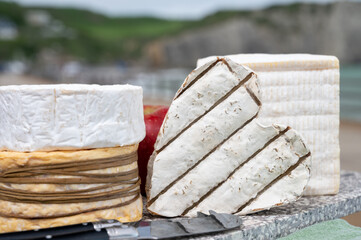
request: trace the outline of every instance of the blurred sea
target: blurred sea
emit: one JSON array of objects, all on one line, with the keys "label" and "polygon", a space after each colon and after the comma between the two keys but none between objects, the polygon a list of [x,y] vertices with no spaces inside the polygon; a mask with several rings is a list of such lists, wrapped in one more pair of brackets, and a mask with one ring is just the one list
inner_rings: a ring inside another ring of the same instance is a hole
[{"label": "blurred sea", "polygon": [[356,121],[361,123],[361,65],[353,65],[349,66],[342,66],[340,72],[340,86],[341,84],[340,93],[340,103],[341,119],[346,120]]},{"label": "blurred sea", "polygon": [[[191,70],[185,69],[170,69],[166,70],[163,70],[152,73],[142,74],[137,75],[135,78],[126,81],[131,84],[142,86],[144,90],[144,94],[145,98],[156,99],[162,99],[170,101],[172,99],[176,92],[183,82],[185,78]],[[350,65],[348,66],[341,66],[340,75],[340,111],[341,119],[344,120],[355,121],[361,123],[361,65]]]},{"label": "blurred sea", "polygon": [[[95,67],[83,67],[75,74],[60,74],[57,83],[82,83],[91,84],[95,83],[100,84],[129,84],[142,86],[144,93],[145,104],[169,104],[186,77],[192,69],[182,68],[161,69],[153,70],[148,70],[141,68],[134,68],[124,69],[113,66],[105,67]],[[340,71],[340,111],[341,119],[361,123],[361,64],[359,65],[342,65]],[[19,75],[0,75],[0,85],[15,84],[41,84],[50,82],[49,80],[41,81],[34,79],[30,76],[22,77]]]}]

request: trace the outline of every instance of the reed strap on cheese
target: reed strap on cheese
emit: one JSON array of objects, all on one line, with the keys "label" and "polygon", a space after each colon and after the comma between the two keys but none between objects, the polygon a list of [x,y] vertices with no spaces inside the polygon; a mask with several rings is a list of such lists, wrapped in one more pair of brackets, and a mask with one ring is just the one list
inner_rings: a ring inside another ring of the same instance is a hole
[{"label": "reed strap on cheese", "polygon": [[[0,173],[0,183],[5,183],[0,188],[0,200],[23,203],[50,204],[81,203],[94,202],[133,196],[135,197],[120,204],[123,206],[135,201],[139,196],[139,188],[140,182],[137,169],[114,173],[95,173],[87,171],[101,170],[129,165],[137,161],[137,151],[128,154],[109,158],[104,158],[94,159],[87,161],[75,161],[63,163],[49,164],[35,166],[14,168],[9,169]],[[13,184],[58,184],[62,185],[67,184],[97,184],[87,189],[74,190],[37,192],[6,187],[8,183]],[[106,209],[115,207],[115,206],[105,206],[100,209]],[[118,203],[117,207],[121,207]]]}]

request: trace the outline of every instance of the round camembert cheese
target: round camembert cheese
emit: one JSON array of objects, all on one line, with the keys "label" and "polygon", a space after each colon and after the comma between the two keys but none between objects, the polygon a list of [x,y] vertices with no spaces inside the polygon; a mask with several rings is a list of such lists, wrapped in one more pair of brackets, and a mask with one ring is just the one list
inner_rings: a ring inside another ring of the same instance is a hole
[{"label": "round camembert cheese", "polygon": [[73,84],[65,85],[37,85],[5,86],[0,87],[0,151],[13,151],[24,152],[83,149],[125,146],[138,143],[145,137],[145,127],[143,118],[142,95],[141,87],[126,85],[112,85],[108,86]]}]

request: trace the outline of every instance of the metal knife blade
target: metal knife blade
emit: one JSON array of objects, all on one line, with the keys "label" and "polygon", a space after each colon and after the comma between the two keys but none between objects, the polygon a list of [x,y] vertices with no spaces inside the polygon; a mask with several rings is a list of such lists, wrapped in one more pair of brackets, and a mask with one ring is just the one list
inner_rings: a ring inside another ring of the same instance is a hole
[{"label": "metal knife blade", "polygon": [[240,227],[241,223],[241,219],[237,216],[229,214],[217,213],[211,210],[209,216],[200,212],[196,218],[187,218],[152,221],[151,224],[151,236],[157,239],[161,239],[177,237],[189,237],[204,234],[211,234],[218,233],[233,229]]},{"label": "metal knife blade", "polygon": [[83,239],[112,240],[137,239],[167,239],[177,237],[189,237],[204,234],[209,234],[222,232],[240,227],[241,223],[241,219],[237,216],[210,211],[209,215],[199,213],[196,218],[183,218],[162,220],[144,221],[133,223],[124,224],[113,220],[109,220],[92,223],[72,225],[67,226],[43,229],[36,231],[30,231],[0,234],[0,239],[9,240],[38,240],[42,239],[63,240]]}]

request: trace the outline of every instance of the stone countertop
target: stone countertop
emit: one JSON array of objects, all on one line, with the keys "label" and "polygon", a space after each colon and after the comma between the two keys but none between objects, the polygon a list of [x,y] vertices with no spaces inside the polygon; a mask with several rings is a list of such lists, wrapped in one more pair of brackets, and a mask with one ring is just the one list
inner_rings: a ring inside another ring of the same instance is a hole
[{"label": "stone countertop", "polygon": [[[294,203],[253,214],[241,217],[243,222],[240,228],[222,234],[202,236],[194,239],[276,239],[280,237],[286,236],[298,230],[316,223],[339,218],[361,211],[361,173],[344,171],[341,174],[340,192],[336,195],[322,196],[303,197]],[[145,219],[153,219],[151,215],[145,213]]]}]

